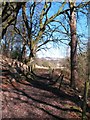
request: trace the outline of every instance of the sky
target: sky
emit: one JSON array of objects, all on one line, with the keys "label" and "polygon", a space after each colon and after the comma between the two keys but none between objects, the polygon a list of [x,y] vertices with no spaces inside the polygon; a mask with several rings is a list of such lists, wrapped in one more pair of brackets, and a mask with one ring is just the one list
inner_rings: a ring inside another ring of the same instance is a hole
[{"label": "sky", "polygon": [[[70,54],[70,47],[63,44],[60,44],[58,49],[58,47],[54,48],[56,47],[52,47],[54,46],[50,43],[49,43],[45,46],[50,47],[50,49],[45,51],[46,50],[42,50],[37,53],[37,56],[41,58],[41,57],[45,57],[58,58],[63,58],[68,56],[69,58]],[[87,24],[87,17],[81,13],[78,13],[78,17],[79,15],[77,22],[77,31],[79,34],[83,34],[82,33],[86,36],[81,38],[84,43],[87,42],[88,31]],[[58,4],[55,4],[55,1],[51,9],[49,14],[52,15],[58,10],[56,9],[60,7],[59,6]],[[67,6],[66,7],[67,9]],[[82,47],[83,49],[83,46]]]},{"label": "sky", "polygon": [[[53,46],[54,43],[52,43],[51,42],[47,44],[46,44],[46,47],[50,49],[45,49],[45,50],[43,49],[41,51],[37,52],[37,55],[39,58],[42,58],[42,57],[50,57],[50,58],[64,58],[66,55],[67,52],[66,51],[68,47],[62,44],[60,44],[58,47]],[[60,3],[57,2],[54,2],[52,3],[52,6],[48,14],[49,17],[51,17],[52,15],[55,14],[58,10],[60,6]],[[58,34],[55,34],[56,37],[58,36]],[[68,55],[69,55],[69,52],[68,52]],[[58,25],[58,24],[56,23]],[[69,51],[69,50],[68,50]]]}]

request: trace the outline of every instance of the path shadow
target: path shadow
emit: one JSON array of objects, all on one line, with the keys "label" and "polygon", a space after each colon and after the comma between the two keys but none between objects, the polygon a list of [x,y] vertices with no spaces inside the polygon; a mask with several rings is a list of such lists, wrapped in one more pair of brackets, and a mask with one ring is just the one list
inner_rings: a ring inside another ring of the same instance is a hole
[{"label": "path shadow", "polygon": [[[32,86],[35,88],[36,88],[47,91],[48,92],[52,93],[58,97],[59,98],[63,100],[68,100],[75,103],[77,105],[81,108],[82,108],[82,101],[78,96],[77,94],[72,95],[72,96],[68,94],[63,91],[58,89],[57,87],[48,85],[47,82],[44,81],[48,79],[44,79],[40,80],[39,76],[37,79],[36,75],[32,74],[30,74],[31,76],[31,78],[28,78],[27,75],[25,75],[22,71],[22,75],[26,77],[26,81],[29,82],[25,85]],[[9,74],[13,77],[11,78],[15,78],[17,82],[24,84],[24,83],[21,82],[20,77],[19,75],[19,79],[15,77],[15,74]],[[12,80],[10,80],[10,81],[13,86],[12,81]],[[30,96],[25,95],[28,97]],[[16,90],[19,91],[19,89]],[[25,91],[20,91],[23,92]]]},{"label": "path shadow", "polygon": [[[81,98],[79,98],[78,94],[74,93],[73,95],[70,95],[61,90],[60,91],[57,87],[51,86],[46,83],[45,82],[45,78],[43,81],[43,78],[41,82],[39,79],[40,78],[39,75],[37,79],[34,79],[33,79],[33,75],[34,77],[35,78],[36,74],[33,74],[32,77],[33,80],[30,80],[28,78],[26,79],[29,83],[30,81],[30,85],[31,83],[33,87],[43,90],[47,91],[52,93],[58,97],[63,100],[68,100],[72,102],[73,102],[82,109],[83,101]],[[87,112],[89,112],[90,114],[90,107],[87,106]],[[67,83],[66,84],[64,83],[66,87],[70,84]]]},{"label": "path shadow", "polygon": [[[29,94],[17,87],[11,82],[11,84],[13,87],[15,91],[13,91],[15,93],[19,95],[22,95],[33,101],[32,104],[29,103],[29,101],[20,99],[20,97],[18,98],[19,97],[13,99],[15,99],[20,100],[22,104],[23,103],[28,103],[28,105],[33,105],[34,107],[40,109],[41,110],[52,117],[53,120],[68,120],[70,119],[63,118],[54,114],[51,114],[53,113],[49,111],[39,106],[39,108],[37,105],[33,104],[33,102],[36,103],[45,104],[43,105],[49,106],[58,110],[67,111],[72,112],[76,112],[80,113],[82,112],[76,109],[71,108],[73,109],[70,108],[63,108],[56,105],[51,104],[39,99],[37,99],[29,95]],[[11,91],[7,91],[10,92],[11,92]],[[4,89],[3,91],[5,91]],[[13,97],[14,97],[14,96],[13,95]]]}]

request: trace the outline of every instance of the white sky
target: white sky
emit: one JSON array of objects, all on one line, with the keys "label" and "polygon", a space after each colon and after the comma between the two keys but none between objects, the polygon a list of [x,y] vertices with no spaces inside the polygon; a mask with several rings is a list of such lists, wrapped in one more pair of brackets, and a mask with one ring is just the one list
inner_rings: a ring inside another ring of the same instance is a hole
[{"label": "white sky", "polygon": [[60,48],[56,47],[52,47],[52,44],[48,43],[47,46],[47,47],[51,49],[46,50],[42,49],[41,51],[37,52],[37,55],[39,58],[44,57],[57,58],[63,58],[67,56],[69,56],[69,51],[70,51],[69,47],[67,47],[64,45],[60,46]]}]

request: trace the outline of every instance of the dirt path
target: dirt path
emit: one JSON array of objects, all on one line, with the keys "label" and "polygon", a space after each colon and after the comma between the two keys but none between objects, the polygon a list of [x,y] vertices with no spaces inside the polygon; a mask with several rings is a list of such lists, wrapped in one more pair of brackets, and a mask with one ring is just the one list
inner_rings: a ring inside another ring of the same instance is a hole
[{"label": "dirt path", "polygon": [[[30,120],[32,119],[33,120],[55,120],[65,119],[69,120],[69,118],[81,118],[81,106],[82,102],[80,98],[78,97],[77,92],[76,92],[69,88],[69,86],[64,84],[61,88],[60,91],[57,86],[50,86],[47,84],[48,80],[47,79],[43,79],[33,76],[31,77],[33,78],[32,80],[29,76],[28,78],[22,74],[18,74],[15,70],[15,68],[11,69],[12,67],[8,66],[8,64],[4,62],[2,64],[2,73],[0,77],[2,80],[2,84],[1,82],[0,87],[2,88],[2,92],[1,90],[0,94],[2,94],[2,117],[5,118],[26,118]],[[41,74],[42,73],[38,74],[41,75]]]}]

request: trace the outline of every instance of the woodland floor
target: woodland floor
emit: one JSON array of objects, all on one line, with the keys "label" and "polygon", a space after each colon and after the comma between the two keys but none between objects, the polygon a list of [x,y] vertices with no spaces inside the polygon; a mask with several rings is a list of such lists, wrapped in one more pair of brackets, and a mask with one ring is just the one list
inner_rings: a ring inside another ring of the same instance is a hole
[{"label": "woodland floor", "polygon": [[[64,80],[60,89],[59,91],[58,86],[58,82],[57,84],[52,86],[48,85],[49,79],[48,71],[43,69],[39,70],[39,69],[34,72],[37,74],[36,76],[32,74],[27,76],[23,73],[24,72],[18,73],[16,70],[16,68],[12,68],[12,66],[8,65],[8,61],[3,61],[5,62],[0,61],[2,65],[1,71],[0,80],[2,80],[0,87],[3,90],[1,91],[0,92],[0,96],[2,100],[2,118],[14,118],[19,119],[17,118],[32,120],[69,120],[77,118],[76,119],[76,120],[81,119],[82,111],[82,99],[78,96],[81,95],[80,91],[78,91],[74,90],[69,87],[69,80],[64,79]],[[88,106],[87,110],[87,114],[88,120],[90,120],[90,106]]]}]

